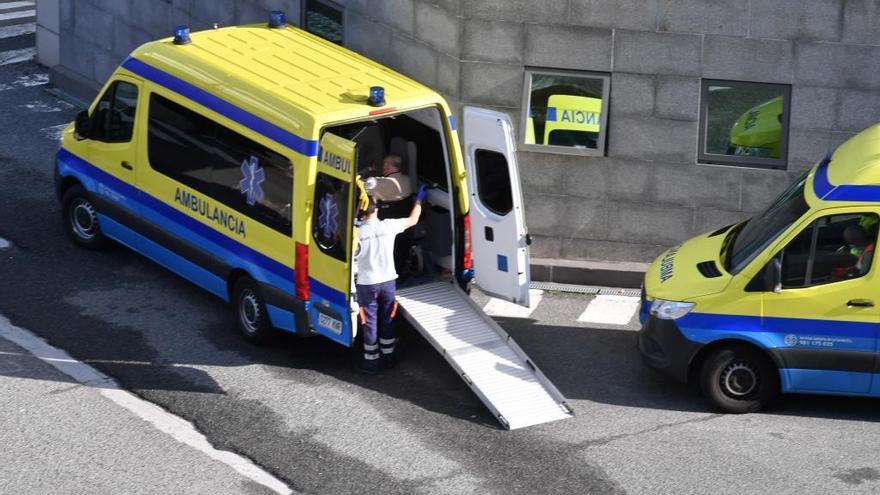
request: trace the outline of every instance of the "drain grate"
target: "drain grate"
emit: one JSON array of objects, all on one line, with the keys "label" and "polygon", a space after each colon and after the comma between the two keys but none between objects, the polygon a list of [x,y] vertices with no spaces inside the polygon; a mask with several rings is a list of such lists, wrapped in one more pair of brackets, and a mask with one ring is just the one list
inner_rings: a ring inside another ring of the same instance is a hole
[{"label": "drain grate", "polygon": [[620,295],[634,297],[640,297],[640,289],[635,289],[617,288],[594,286],[590,286],[570,284],[564,284],[552,282],[532,282],[530,286],[533,289],[590,295]]}]

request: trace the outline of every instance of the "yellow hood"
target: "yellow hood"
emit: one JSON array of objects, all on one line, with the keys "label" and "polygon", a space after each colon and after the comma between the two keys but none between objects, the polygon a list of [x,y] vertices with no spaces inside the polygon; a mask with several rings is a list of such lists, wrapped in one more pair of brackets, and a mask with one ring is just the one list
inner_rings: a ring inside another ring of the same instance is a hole
[{"label": "yellow hood", "polygon": [[728,231],[719,234],[709,233],[695,237],[678,246],[671,248],[659,256],[651,265],[645,274],[645,287],[647,296],[652,299],[656,298],[679,301],[688,301],[694,298],[720,292],[725,289],[731,279],[719,259],[721,247]]}]

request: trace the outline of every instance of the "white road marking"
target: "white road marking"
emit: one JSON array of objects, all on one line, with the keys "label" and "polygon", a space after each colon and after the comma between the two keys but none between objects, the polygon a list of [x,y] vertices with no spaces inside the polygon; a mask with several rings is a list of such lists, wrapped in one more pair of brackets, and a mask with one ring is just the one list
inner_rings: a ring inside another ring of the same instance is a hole
[{"label": "white road marking", "polygon": [[527,308],[501,299],[493,298],[483,308],[484,312],[491,316],[521,318],[528,318],[541,302],[543,295],[543,290],[530,289],[530,306]]},{"label": "white road marking", "polygon": [[588,323],[595,323],[619,325],[627,325],[637,311],[639,305],[640,299],[637,297],[614,295],[597,295],[588,305],[584,312],[578,317],[577,321]]},{"label": "white road marking", "polygon": [[73,105],[62,100],[57,100],[51,104],[40,101],[36,101],[18,106],[19,108],[23,108],[38,113],[48,113],[61,112],[61,111],[73,109]]},{"label": "white road marking", "polygon": [[0,39],[10,38],[32,34],[36,33],[36,23],[27,23],[23,24],[19,24],[0,28]]},{"label": "white road marking", "polygon": [[31,47],[22,49],[0,52],[0,66],[23,62],[33,60],[36,55],[36,47]]},{"label": "white road marking", "polygon": [[9,248],[11,245],[11,243],[5,239],[1,238],[0,239],[0,249],[2,249]]},{"label": "white road marking", "polygon": [[55,141],[59,141],[65,129],[70,123],[65,123],[54,126],[43,128],[38,131],[46,138]]},{"label": "white road marking", "polygon": [[0,11],[7,11],[24,7],[35,7],[35,2],[31,1],[7,1],[3,2],[0,2]]},{"label": "white road marking", "polygon": [[26,11],[8,12],[10,13],[0,14],[0,21],[5,21],[19,19],[32,18],[36,16],[36,10],[24,10]]},{"label": "white road marking", "polygon": [[176,440],[197,450],[215,460],[225,464],[240,474],[280,494],[288,494],[293,492],[285,483],[271,475],[248,459],[231,452],[215,449],[203,434],[196,430],[191,423],[166,411],[154,404],[146,401],[123,389],[113,380],[90,366],[74,359],[64,351],[52,346],[28,330],[13,326],[5,317],[0,316],[0,336],[20,346],[38,358],[84,385],[96,388],[100,394],[144,420]]}]

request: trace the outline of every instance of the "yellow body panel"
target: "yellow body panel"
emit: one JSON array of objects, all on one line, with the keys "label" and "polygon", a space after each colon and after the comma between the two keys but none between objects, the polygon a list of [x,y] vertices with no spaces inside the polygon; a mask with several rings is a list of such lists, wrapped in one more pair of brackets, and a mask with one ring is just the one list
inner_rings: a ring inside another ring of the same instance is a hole
[{"label": "yellow body panel", "polygon": [[[847,308],[847,300],[862,298],[880,300],[880,270],[875,256],[869,272],[863,277],[799,289],[786,289],[779,293],[763,291],[749,292],[746,287],[762,268],[805,228],[819,218],[836,214],[873,213],[880,214],[880,188],[876,199],[855,201],[831,199],[832,195],[825,193],[825,199],[816,196],[816,180],[821,180],[821,161],[809,173],[803,194],[810,209],[768,245],[739,273],[732,275],[725,270],[720,254],[726,233],[714,236],[703,234],[663,253],[653,262],[646,273],[645,289],[648,300],[661,299],[696,303],[693,312],[735,315],[863,322],[878,322],[877,310],[873,308]],[[875,125],[854,137],[839,147],[831,157],[831,165],[827,167],[828,179],[833,188],[857,185],[880,187],[880,125]],[[702,275],[695,266],[704,261],[714,261],[722,275],[712,278]]]},{"label": "yellow body panel", "polygon": [[601,98],[596,98],[567,95],[553,95],[548,98],[548,115],[550,108],[555,109],[555,119],[551,120],[549,116],[545,123],[543,142],[545,144],[549,143],[550,134],[554,131],[561,130],[598,133],[600,129],[602,102]]}]

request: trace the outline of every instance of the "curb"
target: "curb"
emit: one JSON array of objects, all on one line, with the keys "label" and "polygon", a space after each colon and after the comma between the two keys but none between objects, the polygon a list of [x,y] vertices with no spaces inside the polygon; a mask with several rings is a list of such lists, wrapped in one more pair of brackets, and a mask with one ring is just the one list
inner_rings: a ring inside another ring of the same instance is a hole
[{"label": "curb", "polygon": [[625,288],[640,289],[649,263],[630,263],[596,262],[533,258],[531,266],[531,280],[535,282],[548,282],[564,284]]}]

